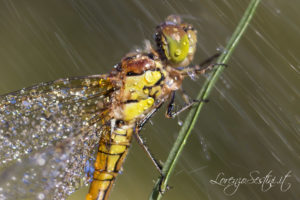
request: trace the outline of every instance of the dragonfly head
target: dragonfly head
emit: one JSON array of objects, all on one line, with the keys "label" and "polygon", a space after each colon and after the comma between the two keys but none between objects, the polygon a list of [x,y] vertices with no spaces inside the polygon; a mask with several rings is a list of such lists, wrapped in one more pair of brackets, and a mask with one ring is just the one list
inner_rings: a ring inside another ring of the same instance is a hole
[{"label": "dragonfly head", "polygon": [[158,51],[161,57],[168,62],[172,66],[176,67],[180,66],[181,67],[189,65],[192,60],[193,60],[194,54],[196,50],[197,36],[197,32],[192,25],[181,22],[181,18],[178,16],[172,15],[168,16],[166,20],[156,28],[155,40],[156,40]]}]

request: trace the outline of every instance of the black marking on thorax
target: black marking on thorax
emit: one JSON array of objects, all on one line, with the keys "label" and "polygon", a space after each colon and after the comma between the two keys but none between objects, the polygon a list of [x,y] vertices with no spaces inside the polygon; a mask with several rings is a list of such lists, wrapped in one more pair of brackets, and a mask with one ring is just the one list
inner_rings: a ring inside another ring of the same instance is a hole
[{"label": "black marking on thorax", "polygon": [[134,99],[130,99],[126,101],[125,100],[124,104],[135,103],[139,101]]}]

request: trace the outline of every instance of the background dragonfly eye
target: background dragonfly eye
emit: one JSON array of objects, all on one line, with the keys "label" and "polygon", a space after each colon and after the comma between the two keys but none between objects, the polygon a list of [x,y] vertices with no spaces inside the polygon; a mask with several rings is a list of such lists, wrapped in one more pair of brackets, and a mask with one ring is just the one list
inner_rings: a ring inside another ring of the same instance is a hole
[{"label": "background dragonfly eye", "polygon": [[192,61],[196,48],[197,37],[196,36],[196,30],[190,25],[182,23],[180,17],[172,15],[167,18],[165,22],[157,27],[156,36],[155,34],[158,50],[158,51],[163,59],[164,59],[171,63],[173,67],[182,66],[186,66]]}]

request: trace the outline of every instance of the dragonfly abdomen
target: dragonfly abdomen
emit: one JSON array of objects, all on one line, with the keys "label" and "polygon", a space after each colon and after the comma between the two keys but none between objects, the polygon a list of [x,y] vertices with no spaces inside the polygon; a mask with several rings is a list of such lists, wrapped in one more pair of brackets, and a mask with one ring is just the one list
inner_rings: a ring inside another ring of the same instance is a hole
[{"label": "dragonfly abdomen", "polygon": [[122,125],[111,132],[111,134],[107,134],[100,139],[99,146],[97,156],[95,163],[95,170],[89,192],[87,195],[86,200],[106,200],[117,176],[120,172],[123,163],[126,157],[131,141],[133,131],[133,127],[128,125]]}]

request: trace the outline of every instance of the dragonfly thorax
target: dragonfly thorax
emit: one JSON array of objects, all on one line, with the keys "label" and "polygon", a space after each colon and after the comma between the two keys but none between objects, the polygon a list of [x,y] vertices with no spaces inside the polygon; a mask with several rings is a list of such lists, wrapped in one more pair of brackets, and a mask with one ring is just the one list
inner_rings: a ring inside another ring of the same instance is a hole
[{"label": "dragonfly thorax", "polygon": [[117,68],[111,73],[115,81],[120,85],[120,89],[115,97],[117,98],[116,102],[112,105],[114,113],[114,118],[129,122],[136,122],[141,119],[158,104],[165,101],[169,96],[171,92],[178,89],[182,82],[183,77],[178,70],[169,66],[166,62],[162,60],[154,54],[149,53],[147,54],[132,54],[122,59]]}]

